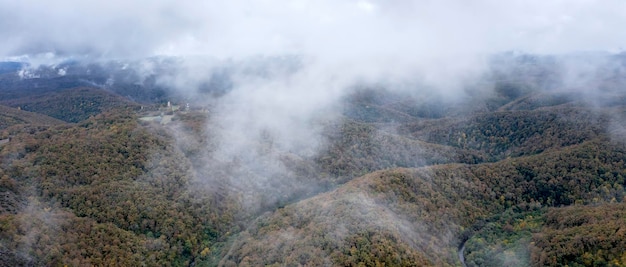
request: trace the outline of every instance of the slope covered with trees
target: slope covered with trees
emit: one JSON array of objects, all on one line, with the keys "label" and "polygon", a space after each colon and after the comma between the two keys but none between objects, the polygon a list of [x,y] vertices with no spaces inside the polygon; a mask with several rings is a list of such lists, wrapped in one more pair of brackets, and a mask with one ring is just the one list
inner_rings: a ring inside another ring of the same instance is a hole
[{"label": "slope covered with trees", "polygon": [[[153,75],[136,84],[137,73],[123,69],[120,62],[105,66],[70,64],[40,69],[32,73],[15,73],[24,66],[7,63],[0,73],[0,142],[0,266],[110,266],[462,266],[624,266],[624,203],[626,199],[626,105],[621,69],[602,68],[586,84],[594,93],[564,87],[558,57],[502,55],[493,59],[492,70],[479,83],[471,84],[459,99],[446,99],[434,93],[419,94],[414,91],[363,85],[349,89],[332,119],[310,120],[319,133],[316,150],[308,154],[281,144],[278,135],[250,124],[247,135],[224,134],[229,122],[220,119],[219,102],[234,86],[229,68],[221,69],[202,96],[213,98],[209,110],[176,110],[168,107]],[[168,120],[140,120],[141,115],[169,115]],[[156,68],[166,73],[170,65],[166,62]],[[245,147],[227,147],[234,143]]]},{"label": "slope covered with trees", "polygon": [[587,206],[573,206],[556,209],[550,209],[544,216],[545,225],[541,231],[533,235],[532,254],[532,264],[537,266],[556,265],[587,266],[623,266],[626,262],[626,232],[625,227],[626,209],[625,204],[623,202],[610,204]]},{"label": "slope covered with trees", "polygon": [[25,111],[1,105],[0,106],[0,130],[3,130],[11,126],[20,124],[43,125],[55,125],[64,123],[63,121],[47,116],[37,113]]},{"label": "slope covered with trees", "polygon": [[[472,165],[457,164],[411,169],[395,169],[369,174],[354,180],[333,191],[279,210],[270,216],[259,219],[252,227],[242,234],[227,255],[227,259],[237,262],[247,261],[251,265],[261,265],[276,262],[282,264],[298,264],[298,256],[317,259],[325,259],[339,265],[356,265],[372,259],[383,260],[378,251],[409,251],[399,255],[418,255],[410,261],[420,259],[425,263],[437,266],[458,264],[456,250],[463,241],[464,229],[470,229],[476,224],[505,212],[525,212],[546,207],[559,207],[575,203],[596,205],[624,199],[625,144],[599,139],[574,146],[532,156],[509,159],[495,163]],[[383,247],[374,248],[371,244],[353,244],[351,237],[362,235],[364,230],[370,236],[367,240]],[[392,256],[386,264],[412,266],[391,260],[398,258]],[[310,247],[318,248],[311,256]],[[525,242],[528,249],[530,237]]]},{"label": "slope covered with trees", "polygon": [[7,262],[41,265],[58,263],[84,265],[133,265],[144,263],[151,265],[187,265],[197,257],[208,257],[214,243],[224,236],[232,224],[236,202],[205,195],[200,191],[195,191],[189,163],[166,137],[139,126],[137,118],[127,110],[114,110],[84,121],[79,124],[24,129],[12,133],[14,138],[1,149],[4,204],[11,202],[2,212],[2,250],[11,256]]},{"label": "slope covered with trees", "polygon": [[68,122],[78,122],[108,110],[121,107],[138,107],[140,106],[127,100],[119,96],[100,89],[85,87],[80,87],[37,95],[32,95],[20,98],[0,101],[2,104],[13,107],[18,107],[25,111],[29,111],[47,115],[54,118]]}]

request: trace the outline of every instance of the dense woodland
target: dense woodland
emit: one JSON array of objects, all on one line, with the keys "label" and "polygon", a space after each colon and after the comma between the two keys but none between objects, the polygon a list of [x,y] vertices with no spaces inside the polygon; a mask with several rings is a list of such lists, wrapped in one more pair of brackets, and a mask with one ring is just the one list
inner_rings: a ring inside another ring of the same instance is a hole
[{"label": "dense woodland", "polygon": [[[133,73],[109,73],[106,67],[91,66],[92,72],[79,69],[60,78],[53,69],[42,69],[28,79],[13,73],[24,66],[14,63],[1,65],[0,81],[0,266],[447,266],[626,266],[626,111],[623,72],[600,73],[595,96],[560,90],[558,61],[552,57],[508,56],[493,59],[494,70],[484,82],[469,88],[465,106],[433,95],[423,96],[376,87],[356,87],[342,101],[343,109],[335,120],[320,122],[322,145],[314,155],[299,154],[274,145],[271,135],[261,131],[259,140],[251,140],[245,154],[232,158],[220,157],[217,113],[209,111],[172,111],[162,100],[166,93],[149,81],[141,85],[130,83]],[[218,81],[223,74],[200,90],[217,99],[229,91],[229,81]],[[106,84],[105,75],[88,76],[96,70],[112,75],[122,82],[93,87],[87,84]],[[147,121],[140,117],[171,114],[171,122]],[[221,85],[212,92],[210,84]]]}]

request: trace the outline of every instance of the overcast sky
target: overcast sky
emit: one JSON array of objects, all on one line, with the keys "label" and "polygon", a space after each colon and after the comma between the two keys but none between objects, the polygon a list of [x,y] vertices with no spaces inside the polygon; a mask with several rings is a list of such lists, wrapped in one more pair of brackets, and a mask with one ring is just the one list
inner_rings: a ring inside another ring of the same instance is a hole
[{"label": "overcast sky", "polygon": [[87,56],[99,58],[135,58],[157,55],[207,55],[220,58],[243,57],[251,55],[300,54],[329,59],[350,59],[366,57],[372,60],[425,59],[449,55],[471,55],[516,50],[538,53],[568,52],[579,50],[599,50],[620,51],[626,42],[626,1],[620,0],[447,0],[248,0],[211,1],[125,0],[94,1],[90,0],[0,0],[0,56],[7,57],[34,54],[54,53],[59,56]]}]

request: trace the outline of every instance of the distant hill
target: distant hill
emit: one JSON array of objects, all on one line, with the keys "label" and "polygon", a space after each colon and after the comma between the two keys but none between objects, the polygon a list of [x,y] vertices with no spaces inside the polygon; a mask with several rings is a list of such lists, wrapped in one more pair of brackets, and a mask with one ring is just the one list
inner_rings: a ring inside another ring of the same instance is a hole
[{"label": "distant hill", "polygon": [[0,106],[0,130],[7,128],[7,127],[19,124],[47,125],[56,125],[65,123],[65,122],[48,116],[37,113],[21,110],[1,105]]},{"label": "distant hill", "polygon": [[84,86],[94,86],[89,81],[78,78],[79,77],[65,76],[41,77],[42,74],[35,74],[28,72],[22,75],[37,75],[34,77],[20,77],[17,70],[16,72],[11,72],[0,74],[0,101],[6,101],[21,98],[30,97],[36,95],[51,93],[61,91],[66,89]]},{"label": "distant hill", "polygon": [[[376,123],[367,123],[346,119],[337,124],[329,126],[324,133],[330,144],[319,155],[316,160],[323,169],[336,177],[342,182],[376,170],[399,167],[418,167],[436,164],[455,163],[467,163],[472,164],[487,161],[487,155],[481,151],[472,150],[450,145],[444,142],[438,143],[429,142],[412,136],[395,132],[395,125],[386,128]],[[440,127],[448,127],[451,125],[441,125]]]},{"label": "distant hill", "polygon": [[560,105],[531,110],[505,111],[482,113],[460,117],[451,117],[435,120],[426,120],[408,123],[400,126],[400,131],[407,133],[418,139],[439,144],[445,144],[465,149],[482,151],[490,156],[490,161],[500,160],[512,156],[518,156],[538,153],[551,148],[556,148],[576,144],[597,136],[605,131],[614,111],[603,111],[595,110],[582,106],[561,106]]},{"label": "distant hill", "polygon": [[2,101],[0,103],[12,107],[19,107],[23,110],[44,114],[67,122],[78,122],[113,108],[126,107],[138,107],[138,104],[132,102],[124,98],[101,89],[84,87],[75,88],[40,94]]},{"label": "distant hill", "polygon": [[25,66],[25,64],[20,62],[14,62],[9,61],[5,62],[0,62],[0,74],[7,73],[14,73],[18,71]]}]

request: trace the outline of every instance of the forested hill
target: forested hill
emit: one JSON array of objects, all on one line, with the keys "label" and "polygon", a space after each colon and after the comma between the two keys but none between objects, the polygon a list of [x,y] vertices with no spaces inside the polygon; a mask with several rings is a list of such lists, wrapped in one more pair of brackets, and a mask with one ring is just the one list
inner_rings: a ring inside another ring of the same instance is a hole
[{"label": "forested hill", "polygon": [[[626,266],[626,203],[626,95],[618,71],[600,77],[595,93],[563,89],[551,60],[524,57],[492,71],[483,82],[468,88],[464,99],[447,99],[434,95],[419,95],[410,90],[392,90],[378,86],[356,86],[338,101],[339,108],[332,118],[308,119],[320,144],[313,151],[285,145],[285,137],[250,122],[248,136],[228,131],[218,105],[186,108],[165,94],[154,99],[156,84],[131,86],[132,81],[98,87],[33,87],[30,96],[19,90],[44,80],[82,84],[87,80],[106,83],[105,76],[79,70],[60,76],[58,70],[45,68],[19,81],[11,64],[2,72],[0,119],[0,266],[431,266]],[[230,93],[222,87],[200,94],[218,103]],[[144,102],[120,93],[132,88],[146,90]],[[108,72],[108,76],[131,79],[131,72]]]},{"label": "forested hill", "polygon": [[20,109],[0,105],[0,131],[14,125],[20,124],[41,125],[53,125],[65,123],[63,121],[38,113],[25,111]]},{"label": "forested hill", "polygon": [[139,108],[139,105],[115,94],[101,89],[85,87],[78,87],[47,93],[0,101],[2,104],[28,111],[44,114],[51,117],[68,122],[78,122],[86,119],[90,117],[117,107]]},{"label": "forested hill", "polygon": [[[553,224],[554,217],[542,218],[542,211],[548,206],[551,213],[566,206],[607,205],[624,200],[624,187],[626,144],[603,139],[597,139],[577,145],[532,156],[504,160],[496,163],[470,165],[451,164],[413,169],[393,169],[371,173],[350,182],[332,191],[278,210],[274,213],[260,218],[238,238],[222,263],[246,262],[251,265],[278,263],[287,265],[311,262],[315,265],[323,265],[329,262],[338,265],[349,265],[355,262],[364,262],[367,266],[379,264],[410,266],[416,262],[420,265],[447,266],[458,265],[457,249],[468,237],[473,246],[465,249],[472,266],[532,265],[541,266],[552,261],[564,263],[568,260],[560,257],[576,255],[576,262],[583,264],[576,245],[569,244],[569,238],[579,238],[580,232],[568,229],[559,233],[564,235],[547,239],[546,235],[557,235],[550,227],[542,228],[539,223]],[[581,241],[589,262],[610,262],[623,263],[624,247],[613,247],[613,242],[626,238],[618,228],[626,226],[623,221],[617,220],[609,225],[593,224],[596,234],[617,230],[620,236],[605,240],[590,236],[595,242]],[[486,241],[466,232],[476,224],[508,216],[514,219],[494,222],[490,233],[484,233],[488,230],[481,227],[482,235],[509,235],[505,238]],[[529,212],[536,215],[538,221],[523,222]],[[572,225],[580,228],[587,219],[581,217],[582,222]],[[513,263],[504,262],[506,257],[512,257]],[[603,254],[602,250],[608,247],[611,252]],[[560,247],[569,246],[571,251]]]}]

